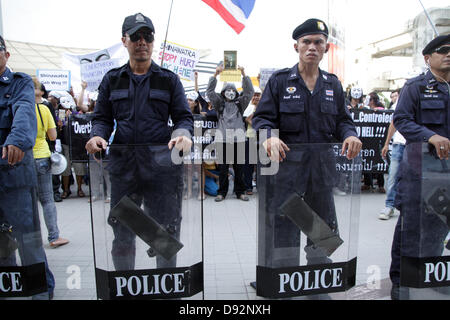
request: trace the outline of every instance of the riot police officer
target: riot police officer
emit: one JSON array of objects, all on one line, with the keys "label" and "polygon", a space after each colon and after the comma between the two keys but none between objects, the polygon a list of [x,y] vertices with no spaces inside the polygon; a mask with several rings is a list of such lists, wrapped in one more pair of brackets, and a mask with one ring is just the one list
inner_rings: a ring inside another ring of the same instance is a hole
[{"label": "riot police officer", "polygon": [[[260,134],[261,142],[261,129],[267,129],[268,139],[262,144],[272,160],[281,162],[278,173],[274,179],[279,182],[279,188],[274,188],[274,196],[266,203],[268,215],[272,216],[269,225],[273,225],[274,230],[266,233],[268,237],[267,242],[273,243],[274,249],[299,247],[299,231],[292,223],[280,215],[279,207],[288,196],[294,192],[304,195],[305,200],[323,219],[333,231],[338,232],[332,192],[334,167],[329,148],[321,149],[317,144],[343,141],[342,154],[346,153],[347,159],[354,159],[359,153],[363,143],[358,139],[355,127],[345,103],[345,97],[341,84],[336,76],[320,69],[319,64],[330,46],[328,39],[328,28],[323,21],[316,19],[309,19],[295,29],[292,36],[295,41],[294,47],[299,57],[299,62],[293,67],[280,70],[274,73],[269,80],[253,118],[252,125]],[[305,250],[307,255],[308,264],[330,263],[329,259],[308,240]],[[280,261],[265,262],[273,267],[290,266],[298,265],[298,249],[289,257],[275,258],[276,254],[272,258]],[[298,144],[311,144],[311,147],[295,150]],[[289,152],[293,156],[289,160]]]},{"label": "riot police officer", "polygon": [[[127,194],[140,206],[143,200],[145,211],[149,214],[175,237],[179,238],[181,218],[182,167],[172,167],[170,150],[174,147],[181,150],[189,150],[192,144],[191,137],[193,133],[193,117],[186,100],[184,89],[177,75],[169,70],[159,67],[151,58],[153,50],[155,29],[151,20],[142,14],[138,13],[125,18],[122,27],[122,41],[129,54],[129,62],[121,67],[110,70],[104,77],[100,85],[92,123],[91,139],[86,144],[87,151],[92,154],[104,150],[116,124],[114,139],[110,151],[109,171],[111,183],[111,209]],[[117,221],[108,219],[114,233],[112,256],[116,270],[133,270],[135,265],[135,234]],[[175,267],[176,257],[167,262],[162,256],[157,256],[157,267],[167,266]],[[162,144],[153,150],[136,147],[136,145]],[[164,159],[164,165],[159,167],[154,165],[156,154]],[[174,124],[173,133],[168,124],[169,115]],[[114,147],[114,145],[127,145],[131,147]]]},{"label": "riot police officer", "polygon": [[[23,266],[45,263],[48,292],[34,295],[33,299],[45,299],[52,298],[55,285],[53,275],[48,267],[46,256],[42,244],[36,194],[37,180],[32,149],[35,143],[37,132],[37,121],[34,103],[34,86],[30,77],[22,73],[14,73],[6,67],[10,54],[7,50],[4,39],[0,36],[0,146],[2,150],[2,155],[0,161],[0,225],[7,225],[12,227],[12,235],[17,242],[22,265]],[[1,253],[0,266],[16,266],[15,252]]]},{"label": "riot police officer", "polygon": [[400,288],[400,272],[401,256],[416,257],[436,257],[442,254],[444,240],[449,228],[435,215],[428,214],[421,216],[421,191],[426,187],[421,187],[422,161],[419,156],[422,154],[421,143],[428,142],[434,155],[440,159],[448,159],[450,147],[450,110],[449,106],[450,56],[450,34],[437,37],[427,44],[422,53],[429,70],[425,73],[408,81],[402,89],[394,115],[394,124],[397,129],[405,138],[407,144],[399,171],[399,182],[395,205],[400,212],[400,216],[395,230],[391,253],[392,257],[390,276],[392,282],[391,299],[408,298],[408,290]]}]

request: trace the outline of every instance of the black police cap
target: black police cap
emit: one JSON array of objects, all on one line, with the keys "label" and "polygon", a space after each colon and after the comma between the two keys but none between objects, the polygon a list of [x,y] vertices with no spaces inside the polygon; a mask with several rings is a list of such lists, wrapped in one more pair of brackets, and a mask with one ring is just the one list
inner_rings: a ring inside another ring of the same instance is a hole
[{"label": "black police cap", "polygon": [[301,37],[312,34],[322,34],[326,36],[328,39],[328,28],[326,24],[322,20],[316,19],[308,19],[294,30],[292,36],[294,40],[298,40]]},{"label": "black police cap", "polygon": [[134,34],[135,32],[144,27],[145,27],[149,28],[152,32],[156,32],[155,31],[152,21],[147,17],[140,13],[136,13],[136,14],[129,16],[125,18],[122,27],[122,34],[124,37],[126,32],[130,35]]},{"label": "black police cap", "polygon": [[446,44],[450,44],[450,34],[446,35],[442,35],[437,37],[428,43],[421,53],[424,55],[429,55],[433,53],[435,49],[436,49],[441,46]]}]

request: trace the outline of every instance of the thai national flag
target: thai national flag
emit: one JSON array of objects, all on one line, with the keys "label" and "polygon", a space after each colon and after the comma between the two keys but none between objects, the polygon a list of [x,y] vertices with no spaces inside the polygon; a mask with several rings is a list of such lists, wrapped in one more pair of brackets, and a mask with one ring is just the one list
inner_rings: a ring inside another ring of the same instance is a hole
[{"label": "thai national flag", "polygon": [[253,9],[256,0],[202,0],[217,12],[225,21],[229,25],[239,34],[244,28],[248,18]]}]

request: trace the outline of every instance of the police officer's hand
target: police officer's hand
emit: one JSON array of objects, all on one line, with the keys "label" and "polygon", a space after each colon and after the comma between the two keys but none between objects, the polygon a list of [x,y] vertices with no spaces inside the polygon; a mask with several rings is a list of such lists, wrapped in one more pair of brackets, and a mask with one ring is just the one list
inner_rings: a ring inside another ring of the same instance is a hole
[{"label": "police officer's hand", "polygon": [[19,162],[23,159],[25,153],[19,148],[13,145],[9,145],[2,148],[2,159],[8,159],[8,164],[12,166],[13,166]]},{"label": "police officer's hand", "polygon": [[449,158],[450,145],[450,141],[449,139],[436,134],[431,137],[428,141],[431,144],[436,148],[436,152],[438,156],[441,160],[444,159],[448,160]]},{"label": "police officer's hand", "polygon": [[286,144],[281,140],[277,137],[271,137],[264,142],[263,145],[269,157],[272,161],[278,162],[283,162],[283,161],[286,157],[286,152],[290,151],[290,150]]},{"label": "police officer's hand", "polygon": [[190,151],[191,149],[192,144],[192,140],[189,138],[185,136],[180,136],[170,140],[168,144],[169,150],[173,150],[172,149],[175,145],[175,148],[181,151],[186,152]]},{"label": "police officer's hand", "polygon": [[352,160],[353,159],[360,153],[362,146],[362,142],[358,138],[354,136],[349,136],[343,143],[341,154],[343,157],[347,152],[346,156],[348,160]]},{"label": "police officer's hand", "polygon": [[85,147],[89,154],[94,154],[97,152],[101,152],[102,150],[106,150],[107,146],[107,142],[102,137],[96,136],[94,137],[93,137],[87,142]]}]

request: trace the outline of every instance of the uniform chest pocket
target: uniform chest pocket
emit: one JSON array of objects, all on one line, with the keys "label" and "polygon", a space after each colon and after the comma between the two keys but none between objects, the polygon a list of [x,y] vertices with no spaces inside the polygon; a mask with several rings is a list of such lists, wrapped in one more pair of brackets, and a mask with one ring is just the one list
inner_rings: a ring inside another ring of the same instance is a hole
[{"label": "uniform chest pocket", "polygon": [[115,119],[120,120],[124,119],[129,117],[131,109],[131,107],[129,101],[129,94],[128,89],[121,89],[119,90],[112,90],[110,94],[110,101],[112,105],[113,113]]},{"label": "uniform chest pocket", "polygon": [[280,131],[287,132],[297,132],[301,131],[303,124],[305,108],[304,106],[304,102],[300,102],[296,103],[280,103]]},{"label": "uniform chest pocket", "polygon": [[323,121],[321,121],[321,126],[322,130],[328,133],[334,133],[334,132],[336,128],[336,117],[338,113],[337,110],[337,106],[332,102],[327,101],[321,103],[320,109],[323,117]]},{"label": "uniform chest pocket", "polygon": [[169,107],[171,99],[170,91],[155,89],[149,89],[149,97],[151,109],[150,112],[151,115],[158,119],[166,121],[168,119],[169,111]]},{"label": "uniform chest pocket", "polygon": [[421,119],[423,124],[444,124],[446,119],[446,112],[444,102],[443,100],[421,100]]}]

